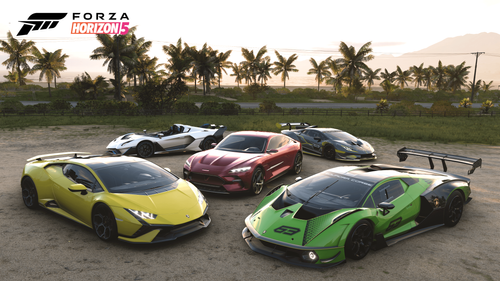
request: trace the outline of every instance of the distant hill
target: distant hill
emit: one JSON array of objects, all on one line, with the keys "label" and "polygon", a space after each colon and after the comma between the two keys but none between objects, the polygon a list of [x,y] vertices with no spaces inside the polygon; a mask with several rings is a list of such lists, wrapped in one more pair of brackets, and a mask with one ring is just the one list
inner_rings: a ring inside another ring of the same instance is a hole
[{"label": "distant hill", "polygon": [[467,66],[471,66],[468,80],[472,81],[474,73],[474,68],[476,57],[473,53],[478,52],[485,52],[478,59],[476,80],[481,79],[486,82],[493,81],[495,87],[500,84],[500,34],[494,33],[482,33],[478,34],[469,34],[462,36],[447,38],[437,43],[419,51],[404,54],[398,57],[384,55],[376,58],[367,64],[373,69],[381,68],[382,72],[386,67],[388,71],[395,71],[397,66],[406,71],[410,66],[417,65],[424,63],[424,67],[433,66],[437,66],[440,60],[445,65],[453,64],[457,65],[465,61]]}]

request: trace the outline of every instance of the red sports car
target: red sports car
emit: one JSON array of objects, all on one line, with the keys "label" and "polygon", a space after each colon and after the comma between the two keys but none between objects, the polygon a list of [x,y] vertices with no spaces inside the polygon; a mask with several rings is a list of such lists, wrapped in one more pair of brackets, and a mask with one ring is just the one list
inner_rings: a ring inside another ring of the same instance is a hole
[{"label": "red sports car", "polygon": [[290,171],[294,174],[299,174],[302,169],[302,150],[301,143],[285,135],[269,132],[244,131],[230,134],[213,149],[197,153],[188,158],[184,166],[184,179],[191,182],[203,191],[226,194],[235,192],[248,191],[256,195],[261,193],[265,183],[278,177]]}]

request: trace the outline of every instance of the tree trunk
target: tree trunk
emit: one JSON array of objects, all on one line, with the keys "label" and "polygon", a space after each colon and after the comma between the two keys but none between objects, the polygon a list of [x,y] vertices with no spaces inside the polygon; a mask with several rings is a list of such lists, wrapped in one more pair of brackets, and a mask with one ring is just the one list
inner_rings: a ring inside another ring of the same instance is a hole
[{"label": "tree trunk", "polygon": [[205,97],[206,93],[205,76],[202,76],[203,91],[203,94]]},{"label": "tree trunk", "polygon": [[48,82],[49,98],[50,96],[51,98],[51,93],[50,82]]}]

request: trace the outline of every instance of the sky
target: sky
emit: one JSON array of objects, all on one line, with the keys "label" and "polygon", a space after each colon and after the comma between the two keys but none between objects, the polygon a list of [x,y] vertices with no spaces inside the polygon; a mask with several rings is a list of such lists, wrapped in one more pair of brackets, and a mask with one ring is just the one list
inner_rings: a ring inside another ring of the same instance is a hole
[{"label": "sky", "polygon": [[[19,2],[15,9],[5,7],[0,12],[0,40],[6,40],[9,29],[17,39],[34,40],[39,49],[44,48],[51,52],[61,48],[69,57],[67,61],[68,72],[106,72],[103,61],[92,61],[88,58],[99,45],[94,35],[79,35],[70,33],[74,13],[90,13],[95,20],[95,13],[104,13],[106,19],[111,12],[120,17],[125,13],[131,26],[137,26],[136,35],[153,42],[153,47],[148,54],[159,58],[160,64],[168,59],[162,50],[162,46],[174,43],[180,38],[191,46],[201,47],[204,43],[220,51],[233,50],[229,61],[242,62],[241,47],[256,51],[266,45],[271,59],[275,60],[274,50],[287,57],[297,52],[300,60],[308,60],[312,57],[318,61],[330,56],[338,56],[338,47],[341,41],[358,48],[371,40],[374,55],[389,54],[396,56],[423,49],[447,38],[484,32],[500,33],[498,18],[500,11],[500,0],[422,0],[418,1],[384,0],[377,1],[369,0],[347,1],[328,0],[292,1],[261,0],[245,1],[226,0],[154,1],[28,1]],[[23,23],[32,13],[69,13],[53,30],[33,31],[24,36],[16,36]],[[8,56],[0,51],[0,62],[4,61]],[[4,66],[0,66],[1,74],[6,70]]]}]

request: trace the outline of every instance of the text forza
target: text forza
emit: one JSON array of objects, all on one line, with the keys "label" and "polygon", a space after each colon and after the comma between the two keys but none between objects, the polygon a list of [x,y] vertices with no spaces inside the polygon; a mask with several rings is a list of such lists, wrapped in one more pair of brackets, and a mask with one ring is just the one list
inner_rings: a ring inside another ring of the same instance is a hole
[{"label": "text forza", "polygon": [[[96,13],[95,15],[91,13],[83,13],[83,19],[89,21],[81,22],[73,22],[71,28],[71,34],[117,34],[124,35],[128,33],[129,27],[129,22],[120,22],[123,20],[129,20],[129,19],[126,13],[123,13],[119,19],[115,13],[110,13],[106,14],[102,13]],[[73,20],[80,19],[80,13],[73,13]],[[106,20],[105,22],[101,21],[93,22],[95,21],[89,22],[91,20]],[[119,20],[119,22],[111,22],[112,20]]]}]

